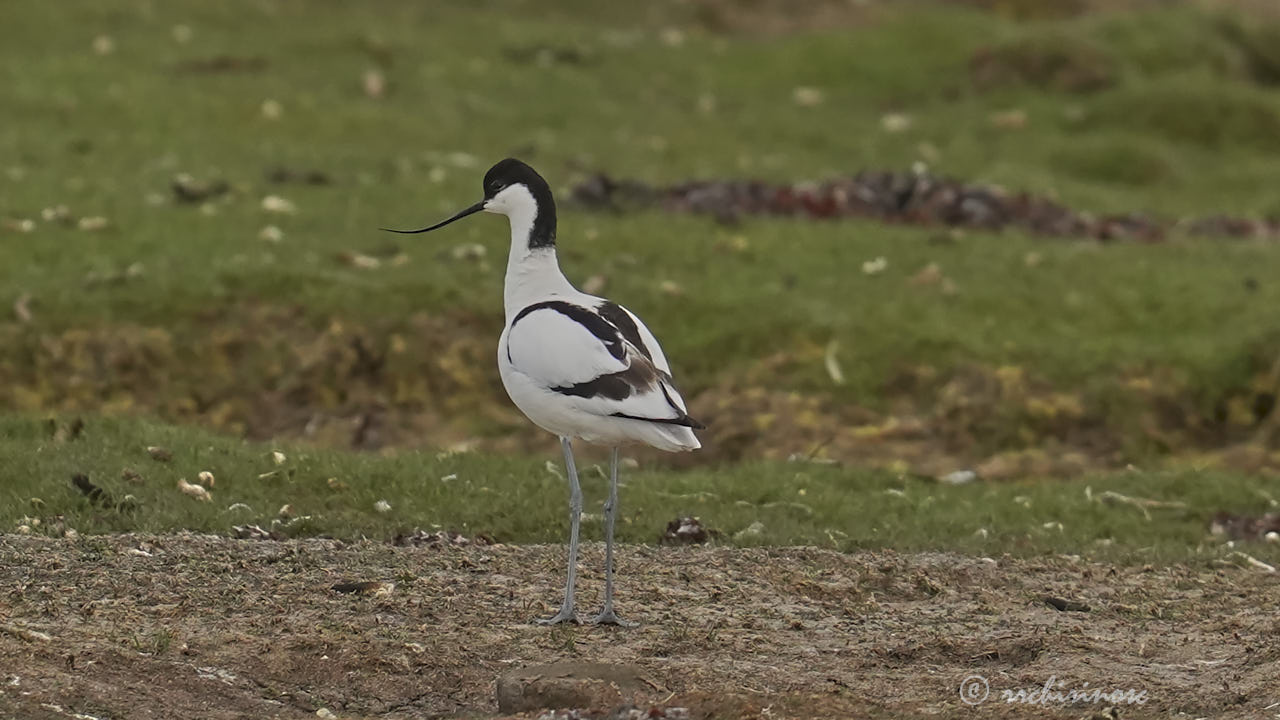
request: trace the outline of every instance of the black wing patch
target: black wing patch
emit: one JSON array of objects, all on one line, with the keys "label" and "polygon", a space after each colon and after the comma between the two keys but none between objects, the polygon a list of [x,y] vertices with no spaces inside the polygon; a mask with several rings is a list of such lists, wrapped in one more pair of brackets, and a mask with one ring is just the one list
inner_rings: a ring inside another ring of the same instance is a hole
[{"label": "black wing patch", "polygon": [[[705,425],[691,417],[673,401],[664,384],[671,381],[670,375],[653,366],[651,351],[643,341],[636,323],[622,307],[610,301],[604,301],[594,310],[564,301],[553,300],[536,303],[523,308],[512,321],[511,328],[528,314],[541,309],[551,309],[561,313],[584,327],[603,343],[610,354],[620,362],[626,359],[626,349],[623,340],[632,345],[643,355],[643,359],[633,357],[629,367],[623,371],[599,376],[591,380],[569,386],[549,388],[553,391],[564,395],[587,398],[600,397],[615,401],[625,400],[635,392],[647,392],[658,386],[669,406],[678,414],[673,418],[647,418],[614,412],[614,417],[703,429]],[[507,359],[511,360],[509,347]]]},{"label": "black wing patch", "polygon": [[[634,392],[646,392],[653,389],[655,385],[661,386],[658,372],[647,359],[633,357],[630,367],[622,371],[599,376],[591,380],[564,387],[555,387],[550,389],[561,394],[587,398],[603,397],[616,401],[626,400]],[[670,399],[663,388],[664,393],[670,403]]]},{"label": "black wing patch", "polygon": [[602,397],[619,402],[631,396],[632,386],[616,374],[611,374],[598,377],[586,382],[578,383],[571,386],[550,388],[553,391],[565,395],[585,398]]},{"label": "black wing patch", "polygon": [[612,416],[616,417],[657,423],[683,426],[698,430],[705,429],[706,425],[685,414],[675,418],[647,418],[630,415],[622,413],[613,413]]},{"label": "black wing patch", "polygon": [[[619,329],[597,313],[587,308],[567,302],[554,300],[536,303],[523,308],[511,322],[512,329],[524,316],[541,309],[551,309],[561,313],[584,327],[603,343],[610,354],[619,361],[624,361],[626,351],[619,334]],[[508,347],[508,360],[511,361],[510,352]]]},{"label": "black wing patch", "polygon": [[[647,418],[630,415],[623,413],[613,413],[613,416],[644,421],[685,426],[697,430],[705,429],[706,425],[691,417],[673,401],[664,383],[659,382],[659,386],[668,405],[678,413],[676,418]],[[663,373],[664,380],[670,381],[670,376]]]},{"label": "black wing patch", "polygon": [[642,339],[637,325],[627,311],[617,304],[610,301],[605,301],[596,308],[596,312],[615,327],[625,340],[629,342],[634,346],[648,359],[652,361],[651,351],[646,346]]}]

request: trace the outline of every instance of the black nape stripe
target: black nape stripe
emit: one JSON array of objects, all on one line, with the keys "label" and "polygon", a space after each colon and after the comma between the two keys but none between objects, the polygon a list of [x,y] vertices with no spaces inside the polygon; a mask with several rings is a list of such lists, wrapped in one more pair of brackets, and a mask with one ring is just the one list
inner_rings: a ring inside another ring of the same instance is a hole
[{"label": "black nape stripe", "polygon": [[536,303],[522,309],[513,320],[510,327],[514,329],[515,325],[528,314],[541,309],[551,309],[561,313],[584,327],[603,343],[611,355],[619,361],[623,361],[626,353],[625,347],[620,340],[618,329],[608,321],[592,310],[564,301],[553,300]]},{"label": "black nape stripe", "polygon": [[556,218],[556,209],[549,188],[541,194],[536,189],[532,192],[538,205],[528,243],[529,248],[555,248],[557,227]]}]

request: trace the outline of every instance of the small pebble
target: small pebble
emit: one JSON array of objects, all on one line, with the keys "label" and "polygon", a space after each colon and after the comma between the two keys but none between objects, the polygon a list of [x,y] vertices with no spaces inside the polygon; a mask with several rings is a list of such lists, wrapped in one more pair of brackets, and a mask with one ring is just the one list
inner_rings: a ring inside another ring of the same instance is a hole
[{"label": "small pebble", "polygon": [[956,485],[966,484],[973,481],[977,478],[976,472],[969,470],[959,470],[947,474],[939,478],[940,481],[947,484]]},{"label": "small pebble", "polygon": [[883,272],[888,267],[888,260],[881,256],[872,260],[864,261],[861,266],[863,274],[871,275],[875,275]]},{"label": "small pebble", "polygon": [[277,195],[268,195],[262,199],[261,205],[263,210],[267,212],[279,214],[293,214],[297,212],[297,207],[290,201]]},{"label": "small pebble", "polygon": [[890,133],[900,133],[909,129],[913,125],[913,120],[911,116],[903,113],[890,113],[882,116],[881,121],[882,129]]},{"label": "small pebble", "polygon": [[823,91],[814,87],[801,86],[797,87],[793,90],[793,99],[794,103],[802,107],[811,107],[819,105],[823,103],[825,98]]},{"label": "small pebble", "polygon": [[95,231],[103,229],[107,227],[109,223],[106,217],[98,216],[90,216],[80,218],[77,223],[79,229],[85,231]]}]

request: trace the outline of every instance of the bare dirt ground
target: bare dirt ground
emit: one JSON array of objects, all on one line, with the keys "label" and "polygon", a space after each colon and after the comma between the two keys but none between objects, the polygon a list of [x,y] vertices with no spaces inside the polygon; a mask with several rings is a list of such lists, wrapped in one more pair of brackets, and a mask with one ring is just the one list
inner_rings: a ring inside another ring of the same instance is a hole
[{"label": "bare dirt ground", "polygon": [[[296,718],[318,716],[403,718],[497,716],[496,678],[520,666],[570,660],[628,665],[642,678],[631,698],[642,707],[687,708],[690,717],[892,717],[921,715],[1003,717],[1090,717],[1110,703],[1029,706],[1001,701],[1002,690],[1037,689],[1055,677],[1066,688],[1145,690],[1145,705],[1120,705],[1119,717],[1271,717],[1280,707],[1280,577],[1253,568],[1114,566],[1067,557],[1022,559],[883,552],[840,554],[812,548],[766,549],[626,546],[620,554],[620,613],[643,624],[633,629],[586,626],[546,628],[528,622],[557,603],[564,550],[555,546],[398,547],[372,542],[238,540],[198,535],[125,535],[60,539],[0,534],[0,718]],[[594,611],[601,585],[602,547],[589,544],[583,557],[579,610]],[[971,674],[984,677],[992,695],[976,708],[961,702],[960,683]],[[334,583],[378,580],[395,586],[367,594],[335,592]]]}]

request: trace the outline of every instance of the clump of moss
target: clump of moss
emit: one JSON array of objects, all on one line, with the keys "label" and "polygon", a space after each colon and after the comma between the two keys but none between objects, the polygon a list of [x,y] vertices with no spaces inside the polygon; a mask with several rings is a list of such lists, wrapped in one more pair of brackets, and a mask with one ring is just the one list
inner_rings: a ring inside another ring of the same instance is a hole
[{"label": "clump of moss", "polygon": [[1084,125],[1092,129],[1108,126],[1136,133],[1148,134],[1209,149],[1222,149],[1241,146],[1270,151],[1280,151],[1280,106],[1271,98],[1256,90],[1209,85],[1194,86],[1183,83],[1162,83],[1108,94],[1093,107]]},{"label": "clump of moss", "polygon": [[1080,93],[1090,93],[1112,86],[1116,81],[1116,63],[1108,53],[1084,39],[1064,34],[1023,38],[1001,45],[981,48],[973,54],[970,60],[970,74],[975,87],[984,91],[1002,87],[1022,85],[1045,91]]},{"label": "clump of moss", "polygon": [[1060,0],[1053,2],[1045,2],[1041,0],[965,0],[967,4],[1015,21],[1033,21],[1069,18],[1083,14],[1091,9],[1090,0]]},{"label": "clump of moss", "polygon": [[1223,17],[1219,22],[1219,28],[1223,37],[1235,47],[1240,54],[1246,72],[1251,80],[1261,85],[1270,86],[1280,85],[1280,23],[1272,22],[1263,22],[1254,17],[1246,18],[1235,15]]},{"label": "clump of moss", "polygon": [[1166,181],[1176,176],[1176,170],[1168,156],[1124,139],[1091,139],[1075,142],[1051,155],[1050,162],[1054,170],[1091,182],[1100,182],[1136,186],[1144,186]]}]

